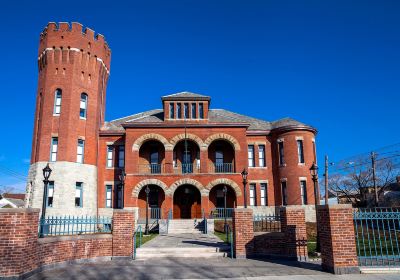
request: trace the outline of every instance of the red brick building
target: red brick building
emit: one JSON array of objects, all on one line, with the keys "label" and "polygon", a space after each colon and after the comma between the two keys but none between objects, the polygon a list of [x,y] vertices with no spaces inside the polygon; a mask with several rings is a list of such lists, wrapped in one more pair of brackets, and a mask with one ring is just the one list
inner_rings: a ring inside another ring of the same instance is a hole
[{"label": "red brick building", "polygon": [[[227,187],[227,208],[244,207],[244,192],[241,173],[244,169],[248,171],[247,204],[255,208],[263,208],[285,204],[291,205],[314,204],[314,192],[309,169],[316,157],[315,138],[316,130],[312,127],[289,118],[271,122],[242,115],[221,109],[212,109],[210,96],[186,92],[167,95],[161,98],[162,108],[139,113],[108,122],[104,122],[106,87],[109,75],[111,52],[102,35],[95,36],[91,29],[83,30],[81,24],[49,23],[41,35],[38,55],[39,77],[31,163],[27,192],[27,206],[41,208],[43,189],[41,169],[49,162],[52,169],[47,201],[49,215],[69,214],[88,215],[112,213],[112,208],[145,208],[145,187],[150,186],[149,205],[163,213],[171,209],[175,218],[195,218],[223,206],[223,186]],[[123,169],[127,175],[123,187],[119,178]]]}]

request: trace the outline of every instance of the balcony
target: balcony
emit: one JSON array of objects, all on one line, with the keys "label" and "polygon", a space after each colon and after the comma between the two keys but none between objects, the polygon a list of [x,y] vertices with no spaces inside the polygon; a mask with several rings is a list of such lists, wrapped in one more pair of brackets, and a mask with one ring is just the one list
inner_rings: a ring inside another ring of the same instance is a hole
[{"label": "balcony", "polygon": [[165,173],[165,164],[139,164],[138,167],[138,173],[143,174],[160,174]]},{"label": "balcony", "polygon": [[200,164],[186,163],[178,163],[180,164],[176,164],[173,169],[174,174],[196,174],[200,173]]},{"label": "balcony", "polygon": [[211,173],[234,173],[234,164],[232,163],[212,163],[212,165],[209,171]]}]

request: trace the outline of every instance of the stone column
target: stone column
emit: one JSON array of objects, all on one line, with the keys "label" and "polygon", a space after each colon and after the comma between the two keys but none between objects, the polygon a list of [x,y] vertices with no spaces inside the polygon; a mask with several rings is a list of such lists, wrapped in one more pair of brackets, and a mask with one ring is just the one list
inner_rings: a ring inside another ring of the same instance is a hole
[{"label": "stone column", "polygon": [[134,211],[130,210],[120,209],[114,209],[113,216],[113,229],[112,236],[113,234],[112,245],[112,258],[129,258],[132,256],[133,248],[133,234],[135,230],[135,218]]},{"label": "stone column", "polygon": [[307,238],[305,216],[305,209],[301,206],[287,206],[280,208],[281,224],[281,231],[285,234],[286,248],[285,253],[287,257],[292,258],[298,260],[302,260],[306,259],[308,255],[307,246]]},{"label": "stone column", "polygon": [[235,208],[233,212],[232,225],[233,235],[234,253],[236,258],[241,259],[246,258],[253,253],[253,240],[254,236],[253,221],[253,210],[248,208]]},{"label": "stone column", "polygon": [[353,218],[353,210],[351,205],[340,204],[342,205],[321,205],[317,206],[317,218],[320,241],[322,265],[324,270],[337,274],[346,274],[359,273],[358,261],[357,256]]},{"label": "stone column", "polygon": [[38,246],[38,235],[39,209],[27,208],[18,208],[16,209],[0,209],[0,278],[5,277],[17,277],[36,269],[38,266],[38,258],[37,254]]}]

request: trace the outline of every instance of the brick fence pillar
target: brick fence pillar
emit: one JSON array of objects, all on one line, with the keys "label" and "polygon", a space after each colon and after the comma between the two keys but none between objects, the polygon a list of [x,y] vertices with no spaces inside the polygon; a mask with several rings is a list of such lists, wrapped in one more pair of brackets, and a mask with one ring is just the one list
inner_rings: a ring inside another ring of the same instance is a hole
[{"label": "brick fence pillar", "polygon": [[351,205],[345,205],[321,205],[317,207],[317,218],[320,242],[322,263],[322,268],[327,271],[337,274],[342,274],[359,273],[358,261],[357,257],[353,219],[353,210]]},{"label": "brick fence pillar", "polygon": [[253,240],[254,236],[253,219],[253,210],[246,208],[235,208],[233,212],[232,222],[233,237],[234,253],[236,258],[245,258],[253,253]]},{"label": "brick fence pillar", "polygon": [[285,236],[286,247],[285,253],[287,257],[299,260],[303,260],[307,258],[308,254],[307,249],[307,235],[306,230],[305,211],[302,206],[288,206],[280,208],[281,224],[281,230]]},{"label": "brick fence pillar", "polygon": [[17,277],[36,269],[38,266],[37,250],[38,246],[38,231],[39,209],[27,208],[29,209],[19,208],[15,209],[0,209],[0,278],[5,277]]},{"label": "brick fence pillar", "polygon": [[113,213],[112,250],[112,258],[128,258],[132,256],[133,248],[133,236],[135,229],[135,214],[133,210],[115,209]]}]

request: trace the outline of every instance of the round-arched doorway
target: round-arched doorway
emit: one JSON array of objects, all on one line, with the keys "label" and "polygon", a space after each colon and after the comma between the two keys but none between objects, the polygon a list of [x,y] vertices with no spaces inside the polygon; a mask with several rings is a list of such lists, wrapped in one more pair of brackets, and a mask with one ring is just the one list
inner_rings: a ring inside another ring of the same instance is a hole
[{"label": "round-arched doorway", "polygon": [[173,198],[173,219],[190,219],[201,218],[201,195],[199,190],[195,186],[186,184],[180,186],[175,190]]}]

